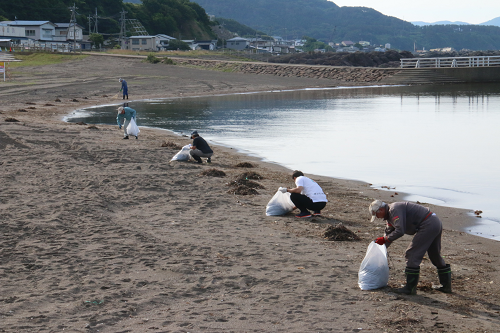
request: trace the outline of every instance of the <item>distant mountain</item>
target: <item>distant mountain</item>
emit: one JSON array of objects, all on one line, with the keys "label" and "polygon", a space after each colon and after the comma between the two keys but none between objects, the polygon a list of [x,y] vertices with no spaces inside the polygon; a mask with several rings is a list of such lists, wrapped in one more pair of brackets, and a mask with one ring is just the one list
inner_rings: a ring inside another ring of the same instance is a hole
[{"label": "distant mountain", "polygon": [[491,20],[480,24],[481,25],[486,25],[499,26],[500,28],[500,17],[496,17],[498,18],[495,18]]},{"label": "distant mountain", "polygon": [[412,21],[411,23],[417,26],[436,25],[468,25],[471,23],[457,21],[453,22],[449,21],[440,21],[431,23],[427,22],[419,21]]},{"label": "distant mountain", "polygon": [[427,49],[451,47],[457,50],[465,49],[476,50],[497,50],[500,46],[500,27],[475,25],[460,22],[432,25],[418,26],[398,18],[384,15],[374,9],[366,7],[340,7],[331,1],[325,0],[193,0],[204,8],[207,14],[235,20],[254,29],[264,32],[271,36],[279,36],[289,39],[297,39],[306,36],[314,38],[324,42],[334,42],[351,41],[355,43],[362,41],[366,41],[373,45],[384,45],[388,43],[395,49],[413,51],[415,45],[420,49]]}]

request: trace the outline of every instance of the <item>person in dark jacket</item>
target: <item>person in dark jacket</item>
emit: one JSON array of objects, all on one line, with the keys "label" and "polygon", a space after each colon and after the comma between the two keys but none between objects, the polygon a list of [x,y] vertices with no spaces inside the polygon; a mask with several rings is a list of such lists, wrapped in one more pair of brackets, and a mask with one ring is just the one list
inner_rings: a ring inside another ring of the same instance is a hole
[{"label": "person in dark jacket", "polygon": [[197,131],[195,131],[191,133],[191,139],[193,139],[193,142],[191,148],[190,154],[197,162],[198,163],[202,163],[201,157],[206,157],[207,159],[207,163],[211,163],[211,158],[213,154],[212,150],[206,141],[201,137],[199,135]]},{"label": "person in dark jacket", "polygon": [[128,99],[128,87],[127,83],[124,79],[120,78],[119,81],[121,83],[121,87],[120,91],[124,92],[123,93],[123,99]]},{"label": "person in dark jacket", "polygon": [[405,274],[407,282],[405,286],[396,290],[399,293],[415,295],[418,283],[421,263],[426,251],[431,262],[437,269],[440,282],[442,286],[437,290],[447,293],[451,293],[451,269],[449,264],[446,264],[440,253],[441,249],[442,223],[436,215],[427,208],[420,205],[408,202],[399,202],[388,204],[379,200],[374,200],[368,208],[372,216],[372,222],[377,218],[383,218],[387,223],[384,236],[376,239],[375,243],[388,247],[391,243],[405,234],[414,235],[411,243],[405,252],[406,264]]}]

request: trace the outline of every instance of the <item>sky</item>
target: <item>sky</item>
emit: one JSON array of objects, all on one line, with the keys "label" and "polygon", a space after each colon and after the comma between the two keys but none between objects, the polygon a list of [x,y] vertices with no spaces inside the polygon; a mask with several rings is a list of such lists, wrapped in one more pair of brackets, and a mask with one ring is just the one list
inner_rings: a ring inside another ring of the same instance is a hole
[{"label": "sky", "polygon": [[375,9],[385,15],[396,17],[409,22],[420,21],[431,23],[439,21],[449,21],[453,22],[458,21],[473,24],[478,24],[483,23],[500,16],[500,1],[496,0],[483,0],[465,1],[461,0],[449,1],[424,0],[412,1],[377,0],[329,0],[340,6],[346,6],[367,7]]}]

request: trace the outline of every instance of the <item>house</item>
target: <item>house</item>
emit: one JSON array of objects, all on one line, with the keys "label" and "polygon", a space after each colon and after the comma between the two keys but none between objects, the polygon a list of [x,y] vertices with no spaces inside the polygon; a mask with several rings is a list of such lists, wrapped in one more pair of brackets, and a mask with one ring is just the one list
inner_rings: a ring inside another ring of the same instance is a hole
[{"label": "house", "polygon": [[249,45],[249,41],[247,39],[239,37],[234,37],[236,38],[228,39],[226,42],[226,48],[231,49],[238,50],[242,50],[247,49]]},{"label": "house", "polygon": [[156,47],[158,51],[165,51],[168,46],[171,40],[175,40],[176,38],[163,34],[157,34],[159,35],[155,35],[156,39]]},{"label": "house", "polygon": [[55,28],[55,35],[53,40],[58,41],[83,41],[83,27],[78,24],[72,23],[55,23],[56,27]]},{"label": "house", "polygon": [[342,41],[341,44],[342,46],[346,46],[348,47],[353,45],[355,44],[351,41]]},{"label": "house", "polygon": [[143,51],[157,51],[156,36],[132,36],[122,41],[121,48],[126,50]]},{"label": "house", "polygon": [[19,27],[9,26],[8,24],[4,23],[0,23],[0,35],[1,37],[12,38],[20,38],[25,37],[25,28],[23,27]]},{"label": "house", "polygon": [[17,27],[25,29],[25,37],[32,39],[37,40],[44,42],[53,40],[55,35],[55,31],[56,25],[48,21],[3,21],[2,23],[7,25],[11,27]]},{"label": "house", "polygon": [[196,43],[195,49],[198,50],[215,50],[217,46],[217,40],[208,40],[206,41],[194,41],[195,45]]}]

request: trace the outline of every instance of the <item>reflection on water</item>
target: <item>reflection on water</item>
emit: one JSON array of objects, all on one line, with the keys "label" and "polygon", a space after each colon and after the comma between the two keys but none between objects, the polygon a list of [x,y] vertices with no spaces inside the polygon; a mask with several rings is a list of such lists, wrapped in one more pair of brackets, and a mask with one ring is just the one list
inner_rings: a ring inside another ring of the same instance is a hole
[{"label": "reflection on water", "polygon": [[[496,106],[500,104],[500,85],[494,84],[478,85],[455,85],[302,90],[178,99],[130,102],[130,106],[137,110],[139,126],[159,127],[187,134],[196,128],[204,138],[213,142],[237,148],[243,151],[306,173],[366,181],[375,185],[396,187],[398,191],[428,198],[427,202],[438,202],[448,206],[483,210],[483,219],[500,223],[500,209],[496,202],[496,192],[500,185],[500,179],[498,170],[500,142],[497,126],[500,122],[500,112]],[[116,124],[116,105],[77,111],[67,120],[77,122]],[[487,231],[491,234],[500,235],[500,231]]]}]

